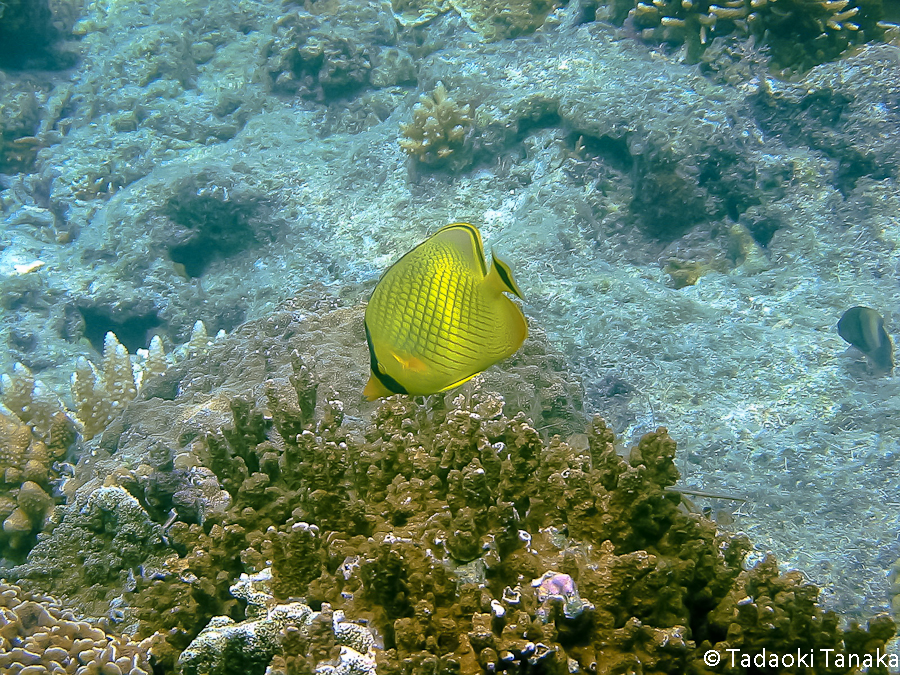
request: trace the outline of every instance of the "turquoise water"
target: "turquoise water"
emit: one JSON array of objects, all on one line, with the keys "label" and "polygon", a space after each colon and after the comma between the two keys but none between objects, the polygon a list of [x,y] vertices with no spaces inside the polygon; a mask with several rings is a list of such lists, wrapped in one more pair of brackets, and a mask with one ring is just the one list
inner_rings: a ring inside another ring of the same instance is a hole
[{"label": "turquoise water", "polygon": [[[893,334],[900,300],[900,123],[899,54],[890,29],[861,26],[881,38],[812,68],[785,69],[786,46],[747,37],[740,24],[722,21],[704,45],[621,10],[587,3],[521,10],[466,4],[392,6],[383,2],[128,2],[51,3],[52,25],[13,51],[1,72],[0,279],[5,404],[17,416],[16,362],[33,372],[40,408],[67,411],[74,440],[43,464],[42,491],[25,525],[7,528],[0,572],[15,584],[40,531],[58,524],[63,508],[84,502],[103,483],[125,487],[152,462],[150,437],[167,438],[177,468],[196,467],[191,437],[172,438],[161,421],[122,411],[130,394],[109,408],[91,440],[70,382],[84,356],[112,380],[102,361],[104,336],[111,330],[143,370],[152,336],[159,335],[177,380],[155,393],[162,400],[222,386],[226,374],[189,369],[211,344],[230,370],[240,363],[257,389],[236,383],[195,406],[189,416],[205,434],[225,425],[229,397],[239,393],[263,402],[266,369],[252,360],[268,343],[241,325],[294,314],[300,352],[319,379],[319,403],[333,391],[357,432],[372,418],[374,407],[359,398],[369,367],[360,309],[382,271],[445,223],[471,221],[516,273],[532,335],[521,356],[486,371],[478,387],[505,395],[509,417],[523,410],[543,435],[579,433],[594,413],[606,419],[625,447],[662,425],[678,443],[679,487],[723,496],[688,498],[729,534],[744,532],[753,543],[746,567],[769,553],[822,588],[821,604],[859,622],[891,609],[890,569],[900,557],[900,480],[897,379],[876,373],[837,335],[836,322],[853,305],[875,308]],[[65,602],[79,618],[105,616],[114,597],[131,626],[127,577],[146,562],[137,551],[102,592],[67,587]],[[12,515],[24,476],[21,472],[6,479],[4,517]],[[155,527],[170,527],[168,507],[148,515]],[[46,442],[51,422],[36,417],[27,421]],[[120,422],[145,434],[103,436]],[[32,588],[59,595],[59,585],[32,578]],[[833,50],[847,31],[827,28]],[[258,560],[226,573],[259,572]],[[7,448],[8,466],[26,461]]]}]

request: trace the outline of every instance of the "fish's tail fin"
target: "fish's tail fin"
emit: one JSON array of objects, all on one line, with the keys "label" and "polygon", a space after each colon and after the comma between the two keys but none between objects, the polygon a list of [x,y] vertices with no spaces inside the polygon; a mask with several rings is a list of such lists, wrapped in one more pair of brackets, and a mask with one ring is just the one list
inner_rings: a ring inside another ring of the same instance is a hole
[{"label": "fish's tail fin", "polygon": [[492,267],[484,281],[497,289],[501,292],[508,292],[513,294],[523,300],[523,294],[513,277],[511,269],[504,261],[497,256],[496,252],[492,250]]}]

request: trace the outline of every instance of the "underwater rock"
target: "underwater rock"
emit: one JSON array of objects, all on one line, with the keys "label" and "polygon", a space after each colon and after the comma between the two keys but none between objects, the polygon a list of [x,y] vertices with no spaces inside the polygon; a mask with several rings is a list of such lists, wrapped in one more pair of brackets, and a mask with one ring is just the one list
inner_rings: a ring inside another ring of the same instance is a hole
[{"label": "underwater rock", "polygon": [[[900,49],[897,45],[872,43],[858,48],[837,62],[824,64],[813,69],[799,82],[788,82],[766,77],[751,102],[759,125],[765,133],[775,135],[790,145],[803,145],[820,151],[841,165],[836,181],[841,191],[850,192],[861,177],[870,176],[877,180],[889,176],[897,179],[900,162],[900,145],[895,141],[900,117],[900,111],[890,107],[877,115],[868,113],[895,95],[896,79],[884,79],[881,74],[895,67]],[[853,214],[848,218],[857,219],[859,215]]]}]

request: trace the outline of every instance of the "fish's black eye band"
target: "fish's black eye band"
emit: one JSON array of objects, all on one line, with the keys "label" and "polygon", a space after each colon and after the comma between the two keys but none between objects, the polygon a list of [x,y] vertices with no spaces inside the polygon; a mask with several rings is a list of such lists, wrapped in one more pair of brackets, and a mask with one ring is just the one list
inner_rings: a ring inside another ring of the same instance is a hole
[{"label": "fish's black eye band", "polygon": [[395,394],[408,394],[405,388],[392,377],[383,372],[380,367],[374,349],[369,330],[368,325],[364,324],[365,328],[370,357],[370,368],[372,373],[387,390]]}]

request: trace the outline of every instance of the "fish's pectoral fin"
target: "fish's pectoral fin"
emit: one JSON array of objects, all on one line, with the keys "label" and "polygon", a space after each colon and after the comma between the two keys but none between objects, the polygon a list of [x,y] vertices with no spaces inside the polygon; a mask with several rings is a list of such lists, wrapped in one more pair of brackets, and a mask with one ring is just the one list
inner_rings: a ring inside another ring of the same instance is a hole
[{"label": "fish's pectoral fin", "polygon": [[429,371],[429,366],[420,358],[412,355],[399,353],[392,350],[388,353],[404,370],[417,373],[423,373]]},{"label": "fish's pectoral fin", "polygon": [[370,374],[369,380],[365,386],[363,392],[364,397],[369,401],[373,401],[380,398],[392,395],[395,392],[391,392],[374,374]]}]

